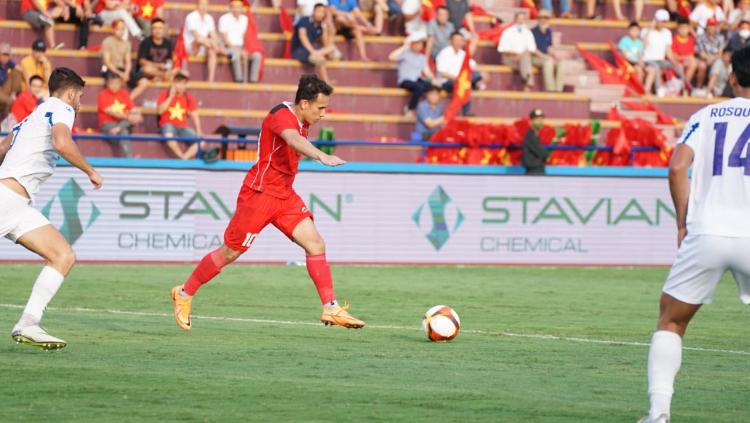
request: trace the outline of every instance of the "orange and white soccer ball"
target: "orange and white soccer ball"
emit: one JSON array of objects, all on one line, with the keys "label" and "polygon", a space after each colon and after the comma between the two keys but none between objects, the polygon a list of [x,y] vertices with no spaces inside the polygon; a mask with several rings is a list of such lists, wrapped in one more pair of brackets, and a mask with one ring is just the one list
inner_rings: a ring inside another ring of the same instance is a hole
[{"label": "orange and white soccer ball", "polygon": [[423,329],[428,339],[434,342],[445,342],[450,341],[458,335],[460,328],[460,320],[458,315],[451,307],[443,305],[438,305],[429,309],[424,315],[422,323]]}]

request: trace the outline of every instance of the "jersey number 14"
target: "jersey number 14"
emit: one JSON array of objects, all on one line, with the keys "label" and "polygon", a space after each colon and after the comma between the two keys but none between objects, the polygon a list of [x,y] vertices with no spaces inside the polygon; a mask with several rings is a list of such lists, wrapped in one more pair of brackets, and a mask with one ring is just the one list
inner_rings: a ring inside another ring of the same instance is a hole
[{"label": "jersey number 14", "polygon": [[[744,175],[750,176],[750,161],[745,153],[745,157],[742,156],[746,149],[747,144],[750,139],[750,124],[748,124],[737,140],[728,158],[727,167],[744,168]],[[728,122],[716,122],[714,125],[714,130],[716,134],[713,167],[713,176],[722,175],[723,171],[724,157],[724,148],[726,137]]]}]

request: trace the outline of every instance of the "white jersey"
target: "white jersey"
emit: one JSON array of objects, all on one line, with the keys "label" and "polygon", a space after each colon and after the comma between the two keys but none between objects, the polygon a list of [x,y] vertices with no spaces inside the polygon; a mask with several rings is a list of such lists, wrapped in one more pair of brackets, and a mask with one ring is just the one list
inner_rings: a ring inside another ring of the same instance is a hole
[{"label": "white jersey", "polygon": [[7,178],[14,178],[24,187],[33,201],[34,197],[38,192],[41,184],[47,180],[53,173],[59,156],[52,144],[52,126],[61,122],[72,130],[75,117],[75,113],[72,107],[55,97],[51,97],[40,105],[25,119],[20,123],[13,127],[11,134],[12,138],[10,147],[0,167],[0,179]]},{"label": "white jersey", "polygon": [[750,99],[736,98],[703,108],[692,116],[686,125],[679,143],[692,147],[695,155],[692,171],[687,220],[688,233],[692,235],[714,235],[728,237],[750,237],[750,159],[747,152],[747,145],[750,138]]}]

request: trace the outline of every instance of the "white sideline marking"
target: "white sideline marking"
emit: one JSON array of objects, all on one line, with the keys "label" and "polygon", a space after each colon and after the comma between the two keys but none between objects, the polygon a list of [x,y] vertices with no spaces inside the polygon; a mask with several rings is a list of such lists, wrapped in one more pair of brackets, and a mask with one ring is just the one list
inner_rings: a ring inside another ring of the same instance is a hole
[{"label": "white sideline marking", "polygon": [[[496,332],[480,330],[462,330],[461,333],[502,336],[541,340],[562,341],[578,343],[644,347],[650,347],[649,343],[625,341],[607,340],[539,334],[526,334],[500,331]],[[193,315],[192,319],[203,320],[228,321],[250,323],[299,326],[312,326],[324,328],[320,323],[314,322],[231,317]],[[143,312],[109,309],[98,309],[79,307],[60,308],[56,307],[47,307],[50,311],[110,314],[146,317],[166,317],[171,318],[173,314],[165,313]],[[750,351],[719,349],[695,347],[683,347],[684,350],[750,356]],[[415,327],[384,325],[369,325],[365,326],[372,329],[420,331],[422,328]],[[0,304],[0,308],[13,309],[23,309],[24,306],[13,304]]]}]

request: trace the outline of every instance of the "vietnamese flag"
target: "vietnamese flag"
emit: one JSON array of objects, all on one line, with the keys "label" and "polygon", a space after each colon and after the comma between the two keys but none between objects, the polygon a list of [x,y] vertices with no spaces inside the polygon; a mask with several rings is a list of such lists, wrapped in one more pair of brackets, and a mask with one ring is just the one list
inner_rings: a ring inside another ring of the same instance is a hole
[{"label": "vietnamese flag", "polygon": [[458,77],[454,80],[452,98],[444,114],[445,121],[448,122],[452,120],[458,113],[462,107],[470,101],[472,88],[472,70],[470,65],[471,57],[468,46],[466,47],[464,59]]},{"label": "vietnamese flag", "polygon": [[628,88],[639,95],[645,95],[645,90],[642,84],[638,79],[633,66],[621,53],[610,39],[609,44],[615,60],[615,64],[620,72],[622,77],[625,81]]},{"label": "vietnamese flag", "polygon": [[426,22],[428,22],[435,19],[438,7],[445,6],[444,0],[422,0],[421,3],[422,8],[421,19]]},{"label": "vietnamese flag", "polygon": [[577,43],[577,48],[584,59],[588,62],[591,67],[599,73],[600,79],[602,84],[621,84],[626,85],[626,81],[619,73],[617,68],[604,59],[588,51],[581,45]]},{"label": "vietnamese flag", "polygon": [[504,30],[508,28],[514,24],[512,23],[504,26],[499,23],[493,27],[489,29],[477,31],[477,35],[480,40],[484,40],[489,41],[497,46]]},{"label": "vietnamese flag", "polygon": [[284,58],[289,59],[292,57],[291,50],[291,42],[292,36],[294,32],[294,26],[293,21],[284,7],[279,8],[279,21],[282,31],[285,36],[286,40],[285,49],[283,55]]},{"label": "vietnamese flag", "polygon": [[530,19],[536,19],[538,15],[538,11],[537,7],[533,1],[534,0],[521,0],[521,5],[519,6],[526,9],[529,11],[529,15]]},{"label": "vietnamese flag", "polygon": [[184,68],[187,64],[188,56],[187,51],[185,45],[184,38],[183,34],[184,28],[182,28],[177,38],[173,52],[173,66],[176,68]]},{"label": "vietnamese flag", "polygon": [[691,14],[690,1],[688,0],[678,0],[677,5],[677,9],[678,15],[679,15],[685,18],[689,18],[690,14]]},{"label": "vietnamese flag", "polygon": [[262,57],[261,62],[259,78],[259,82],[262,80],[266,54],[264,47],[258,37],[257,24],[252,10],[248,9],[247,15],[248,21],[244,37],[244,51],[249,54],[256,53],[260,53]]}]

